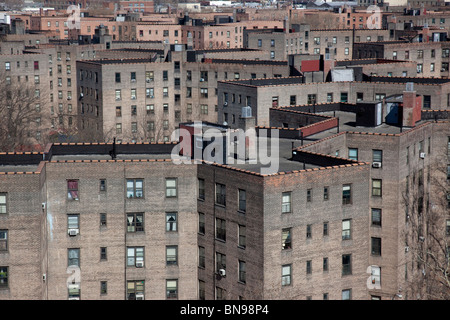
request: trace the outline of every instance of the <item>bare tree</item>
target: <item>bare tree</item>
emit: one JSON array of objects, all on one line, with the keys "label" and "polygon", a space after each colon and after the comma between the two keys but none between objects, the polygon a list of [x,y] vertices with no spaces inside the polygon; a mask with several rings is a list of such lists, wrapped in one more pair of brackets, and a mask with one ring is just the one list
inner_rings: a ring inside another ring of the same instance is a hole
[{"label": "bare tree", "polygon": [[410,299],[431,300],[450,300],[450,232],[447,220],[449,219],[449,184],[447,174],[447,154],[440,156],[435,162],[429,164],[424,173],[424,169],[413,172],[406,191],[402,196],[406,214],[406,225],[404,233],[406,257],[405,282],[404,294]]},{"label": "bare tree", "polygon": [[41,134],[39,129],[40,123],[40,109],[44,106],[41,98],[44,94],[41,90],[36,88],[32,85],[28,85],[23,83],[13,82],[7,76],[7,80],[0,83],[0,150],[9,152],[30,147],[38,143],[39,138],[38,133]]}]

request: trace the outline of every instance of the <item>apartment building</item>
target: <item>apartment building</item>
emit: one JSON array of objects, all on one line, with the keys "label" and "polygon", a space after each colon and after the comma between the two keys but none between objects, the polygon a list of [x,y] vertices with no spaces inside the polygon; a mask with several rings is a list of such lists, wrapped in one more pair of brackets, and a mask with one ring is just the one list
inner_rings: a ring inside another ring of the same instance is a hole
[{"label": "apartment building", "polygon": [[354,30],[346,29],[313,29],[308,25],[301,25],[293,24],[290,29],[286,28],[277,30],[248,30],[245,35],[244,42],[245,47],[250,48],[269,51],[272,59],[278,59],[283,60],[287,59],[288,55],[299,54],[332,54],[338,60],[350,60],[353,54],[353,43],[362,42],[381,41],[385,39],[389,39],[389,30],[383,29],[358,29]]},{"label": "apartment building", "polygon": [[[197,120],[217,123],[217,81],[229,79],[275,77],[288,76],[291,71],[287,62],[258,60],[260,61],[206,58],[197,60],[197,56],[207,55],[208,51],[186,51],[184,45],[174,45],[162,61],[150,59],[118,59],[77,62],[77,79],[80,93],[84,94],[78,101],[79,127],[91,131],[94,139],[111,139],[116,136],[119,141],[170,141],[172,131],[182,122]],[[219,56],[223,57],[227,55],[227,51],[218,51]]]},{"label": "apartment building", "polygon": [[[449,109],[448,96],[450,88],[447,79],[419,78],[384,76],[373,76],[370,82],[362,81],[347,81],[303,83],[303,77],[290,77],[283,79],[269,79],[241,80],[224,82],[219,80],[218,87],[218,115],[219,123],[232,116],[238,117],[241,113],[242,108],[249,105],[256,120],[256,125],[263,126],[270,126],[270,108],[279,106],[302,105],[311,105],[309,112],[313,112],[313,108],[315,104],[334,102],[344,102],[355,103],[359,101],[380,101],[386,97],[400,94],[405,90],[407,82],[413,82],[416,93],[422,97],[422,109]],[[234,101],[229,101],[232,96],[241,98]],[[382,114],[386,115],[387,111]]]},{"label": "apartment building", "polygon": [[355,43],[353,59],[374,58],[382,58],[407,61],[413,61],[417,62],[417,68],[416,75],[419,77],[449,77],[449,71],[450,44],[448,41],[412,42],[395,41],[389,42],[370,43]]},{"label": "apartment building", "polygon": [[[449,134],[448,122],[425,122],[400,134],[386,134],[387,127],[361,132],[319,133],[317,142],[292,149],[292,140],[278,140],[279,156],[271,158],[280,165],[270,173],[261,173],[267,163],[208,163],[178,162],[170,157],[174,143],[96,144],[53,144],[41,153],[0,154],[3,179],[0,184],[0,221],[1,239],[0,266],[2,273],[0,296],[4,299],[188,299],[356,299],[394,299],[400,292],[407,300],[416,298],[406,294],[405,262],[412,267],[404,241],[405,215],[401,200],[406,180],[431,168],[433,161],[447,147]],[[258,141],[262,147],[268,142],[260,137]],[[33,246],[22,246],[26,240]],[[342,121],[342,130],[349,126]],[[410,180],[410,187],[418,180]]]}]

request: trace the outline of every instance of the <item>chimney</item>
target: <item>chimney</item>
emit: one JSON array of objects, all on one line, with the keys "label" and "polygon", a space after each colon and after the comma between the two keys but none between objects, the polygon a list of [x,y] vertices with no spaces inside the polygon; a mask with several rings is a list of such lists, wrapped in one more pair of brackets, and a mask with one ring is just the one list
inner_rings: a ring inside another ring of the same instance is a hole
[{"label": "chimney", "polygon": [[421,98],[416,95],[416,91],[414,89],[414,83],[410,82],[406,84],[406,88],[403,92],[403,97],[402,120],[402,127],[415,127],[416,122],[420,121],[421,117]]}]

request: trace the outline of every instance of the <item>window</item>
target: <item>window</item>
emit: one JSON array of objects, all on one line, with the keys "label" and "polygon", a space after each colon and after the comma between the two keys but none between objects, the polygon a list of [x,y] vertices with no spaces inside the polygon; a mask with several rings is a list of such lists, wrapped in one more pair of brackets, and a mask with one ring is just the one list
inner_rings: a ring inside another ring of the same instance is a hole
[{"label": "window", "polygon": [[290,105],[296,105],[296,95],[291,95],[290,98]]},{"label": "window", "polygon": [[312,224],[311,226],[310,224],[306,226],[306,238],[308,239],[312,238]]},{"label": "window", "polygon": [[120,123],[116,123],[116,132],[117,134],[121,134],[122,132],[122,124]]},{"label": "window", "polygon": [[127,247],[127,266],[130,267],[143,267],[144,265],[144,247]]},{"label": "window", "polygon": [[107,260],[107,248],[105,247],[101,247],[100,250],[100,260]]},{"label": "window", "polygon": [[323,225],[323,236],[328,236],[329,228],[329,224],[328,222],[324,222]]},{"label": "window", "polygon": [[307,202],[311,202],[312,200],[312,189],[307,189],[307,196],[306,198]]},{"label": "window", "polygon": [[177,197],[177,179],[175,178],[166,178],[166,197]]},{"label": "window", "polygon": [[333,102],[333,93],[327,93],[327,102]]},{"label": "window", "polygon": [[382,223],[381,215],[382,213],[381,209],[373,208],[372,207],[371,214],[371,222],[372,226],[376,226],[381,227]]},{"label": "window", "polygon": [[100,179],[99,182],[100,183],[99,188],[100,191],[106,191],[106,179]]},{"label": "window", "polygon": [[34,61],[34,70],[39,70],[39,61]]},{"label": "window", "polygon": [[226,222],[224,219],[216,218],[216,239],[219,239],[223,241],[226,241]]},{"label": "window", "polygon": [[121,81],[121,74],[117,72],[115,74],[115,81],[116,83],[120,83]]},{"label": "window", "polygon": [[77,214],[69,214],[67,217],[67,222],[68,230],[73,229],[79,229],[79,215]]},{"label": "window", "polygon": [[342,290],[342,294],[341,296],[342,300],[351,300],[351,289],[344,289],[346,290]]},{"label": "window", "polygon": [[205,253],[205,248],[201,246],[197,247],[200,249],[198,249],[199,255],[199,267],[204,268],[205,268],[205,258],[206,260]]},{"label": "window", "polygon": [[243,261],[239,260],[238,265],[239,271],[238,269],[239,275],[239,279],[238,277],[239,282],[245,283],[246,281],[246,265],[245,261]]},{"label": "window", "polygon": [[328,267],[328,257],[324,257],[323,260],[323,272],[327,272],[329,268]]},{"label": "window", "polygon": [[166,246],[166,265],[177,265],[177,260],[178,246]]},{"label": "window", "polygon": [[226,189],[225,185],[218,183],[216,183],[216,204],[222,205],[225,206],[226,204]]},{"label": "window", "polygon": [[245,248],[246,246],[246,226],[242,225],[238,225],[238,246],[241,248]]},{"label": "window", "polygon": [[202,104],[201,106],[200,104],[201,114],[207,115],[208,113],[208,105],[206,105]]},{"label": "window", "polygon": [[221,269],[226,269],[226,255],[218,252],[216,252],[216,272],[217,272]]},{"label": "window", "polygon": [[0,230],[0,251],[7,251],[8,249],[8,230]]},{"label": "window", "polygon": [[136,80],[136,72],[131,72],[130,75],[130,80],[131,82],[135,82]]},{"label": "window", "polygon": [[381,256],[381,238],[372,237],[371,240],[371,253],[372,255]]},{"label": "window", "polygon": [[9,276],[8,271],[8,267],[6,266],[0,266],[0,288],[6,288],[9,286],[8,283]]},{"label": "window", "polygon": [[282,250],[291,249],[292,249],[292,243],[291,232],[291,228],[284,228],[286,229],[282,229]]},{"label": "window", "polygon": [[103,295],[107,294],[107,281],[100,281],[100,294]]},{"label": "window", "polygon": [[143,180],[141,179],[127,179],[127,198],[142,198],[143,196]]},{"label": "window", "polygon": [[307,104],[315,104],[316,102],[316,94],[308,94],[307,99]]},{"label": "window", "polygon": [[351,239],[351,220],[349,219],[347,219],[342,221],[342,240],[347,240]]},{"label": "window", "polygon": [[121,91],[120,89],[116,89],[115,92],[115,100],[117,101],[121,100]]},{"label": "window", "polygon": [[[216,287],[216,300],[225,300],[226,296],[226,290],[222,288],[218,287]],[[229,43],[228,41],[227,43]]]},{"label": "window", "polygon": [[377,196],[381,197],[382,195],[382,180],[380,179],[372,179],[372,196]]},{"label": "window", "polygon": [[106,213],[100,213],[100,226],[106,226],[107,224],[107,217]]},{"label": "window", "polygon": [[133,213],[131,214],[127,214],[127,232],[133,232],[144,231],[144,214],[142,213]]},{"label": "window", "polygon": [[291,211],[291,192],[283,192],[282,195],[282,213],[290,213]]},{"label": "window", "polygon": [[169,299],[177,299],[178,297],[178,280],[166,280],[166,298]]},{"label": "window", "polygon": [[240,189],[238,190],[239,206],[239,211],[242,212],[246,212],[246,191],[244,190]]},{"label": "window", "polygon": [[177,213],[175,212],[167,212],[166,215],[166,231],[173,232],[173,231],[177,231]]},{"label": "window", "polygon": [[348,151],[348,159],[357,161],[358,159],[358,149],[354,148],[349,148]]},{"label": "window", "polygon": [[204,213],[200,213],[198,214],[199,224],[198,229],[198,233],[203,234],[205,234],[205,215]]},{"label": "window", "polygon": [[381,268],[377,266],[371,266],[371,281],[375,288],[380,288],[381,280]]},{"label": "window", "polygon": [[75,266],[80,267],[80,249],[78,248],[69,248],[68,251],[68,266]]},{"label": "window", "polygon": [[417,58],[423,58],[423,50],[417,50]]},{"label": "window", "polygon": [[342,256],[342,275],[348,275],[352,274],[351,256],[351,254],[345,254],[343,255]]},{"label": "window", "polygon": [[68,199],[71,200],[79,200],[78,180],[69,180],[67,181],[68,195]]},{"label": "window", "polygon": [[313,261],[309,260],[307,261],[306,262],[306,274],[311,274],[312,272],[312,262]]},{"label": "window", "polygon": [[130,280],[132,281],[127,281],[127,300],[136,300],[140,297],[143,297],[144,295],[145,281],[143,280]]},{"label": "window", "polygon": [[351,185],[343,185],[342,191],[342,196],[343,204],[351,204],[352,202]]},{"label": "window", "polygon": [[382,163],[382,150],[372,150],[372,158],[373,162],[377,162]]},{"label": "window", "polygon": [[0,193],[0,214],[4,214],[7,213],[7,193]]},{"label": "window", "polygon": [[328,200],[329,198],[329,187],[327,186],[325,186],[323,190],[323,200]]},{"label": "window", "polygon": [[200,178],[198,180],[198,199],[204,200],[205,198],[205,180]]},{"label": "window", "polygon": [[131,89],[130,96],[131,94],[131,99],[134,100],[137,98],[136,93],[136,89]]},{"label": "window", "polygon": [[291,266],[290,264],[288,265],[283,265],[282,268],[282,274],[281,285],[283,286],[287,286],[291,284]]}]

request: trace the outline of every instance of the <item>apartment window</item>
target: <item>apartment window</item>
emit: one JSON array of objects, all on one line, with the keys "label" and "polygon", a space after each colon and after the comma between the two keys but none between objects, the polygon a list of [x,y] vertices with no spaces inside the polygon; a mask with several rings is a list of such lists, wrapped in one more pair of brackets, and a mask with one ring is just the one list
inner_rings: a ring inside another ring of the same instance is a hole
[{"label": "apartment window", "polygon": [[216,204],[222,205],[225,206],[226,204],[226,189],[225,185],[218,183],[216,183]]},{"label": "apartment window", "polygon": [[311,239],[312,237],[312,224],[311,226],[310,224],[306,226],[306,237],[307,239]]},{"label": "apartment window", "polygon": [[136,91],[136,89],[131,89],[130,96],[131,94],[131,99],[134,100],[137,98]]},{"label": "apartment window", "polygon": [[177,263],[178,246],[166,246],[166,265],[177,265],[178,261]]},{"label": "apartment window", "polygon": [[117,72],[115,74],[115,81],[116,83],[120,83],[121,81],[121,74]]},{"label": "apartment window", "polygon": [[177,197],[177,179],[175,178],[166,178],[166,197]]},{"label": "apartment window", "polygon": [[323,236],[328,236],[329,232],[329,224],[328,222],[324,222],[323,225]]},{"label": "apartment window", "polygon": [[[450,235],[450,220],[446,220],[446,234],[447,236]],[[1,230],[0,232],[0,241],[1,239]]]},{"label": "apartment window", "polygon": [[116,89],[115,92],[115,100],[117,101],[121,100],[121,91],[120,89]]},{"label": "apartment window", "polygon": [[206,260],[205,252],[205,248],[201,246],[198,247],[199,259],[199,267],[201,268],[205,268],[205,258]]},{"label": "apartment window", "polygon": [[200,88],[200,94],[201,98],[208,98],[208,88]]},{"label": "apartment window", "polygon": [[207,115],[208,113],[208,105],[201,104],[203,105],[200,106],[201,110],[200,109],[201,113],[202,114]]},{"label": "apartment window", "polygon": [[286,229],[282,229],[282,250],[291,249],[292,249],[292,241],[291,232],[291,228],[284,228]]},{"label": "apartment window", "polygon": [[39,70],[39,61],[34,61],[34,70]]},{"label": "apartment window", "polygon": [[67,215],[67,224],[68,230],[75,229],[79,229],[79,215],[77,214],[71,214]]},{"label": "apartment window", "polygon": [[198,181],[198,199],[204,200],[205,198],[205,180],[201,178],[199,178]]},{"label": "apartment window", "polygon": [[166,215],[166,231],[171,232],[176,232],[177,230],[177,213],[175,212],[167,212]]},{"label": "apartment window", "polygon": [[79,195],[78,184],[79,180],[67,180],[68,195],[68,199],[71,200],[79,200]]},{"label": "apartment window", "polygon": [[275,52],[274,51],[270,51],[270,58],[273,59],[275,58]]},{"label": "apartment window", "polygon": [[143,196],[143,179],[127,179],[127,185],[126,183],[127,189],[127,198],[142,198]]},{"label": "apartment window", "polygon": [[142,213],[133,213],[131,214],[127,214],[127,232],[135,232],[144,231],[144,214]]},{"label": "apartment window", "polygon": [[177,299],[178,297],[178,280],[166,280],[166,298],[169,299]]},{"label": "apartment window", "polygon": [[290,105],[296,105],[296,95],[291,95],[290,98]]},{"label": "apartment window", "polygon": [[198,233],[203,234],[205,234],[205,214],[203,213],[198,213],[199,224],[198,229]]},{"label": "apartment window", "polygon": [[75,266],[80,267],[80,249],[78,248],[69,248],[68,251],[68,266]]},{"label": "apartment window", "polygon": [[107,217],[106,213],[100,213],[100,226],[106,226],[107,224]]},{"label": "apartment window", "polygon": [[[405,60],[408,60],[410,55],[409,56],[409,51],[405,51]],[[432,50],[432,55],[434,51],[435,50]],[[432,56],[433,58],[433,55]]]},{"label": "apartment window", "polygon": [[7,193],[0,193],[0,214],[4,214],[7,213]]},{"label": "apartment window", "polygon": [[373,237],[371,239],[371,253],[372,255],[381,256],[381,238]]},{"label": "apartment window", "polygon": [[116,123],[116,134],[121,134],[122,132],[122,124],[120,123]]},{"label": "apartment window", "polygon": [[145,281],[143,280],[130,280],[132,281],[127,281],[127,300],[136,300],[144,296]]},{"label": "apartment window", "polygon": [[348,185],[343,185],[342,192],[342,196],[343,204],[351,204],[352,202],[351,185],[347,184]]},{"label": "apartment window", "polygon": [[373,208],[372,207],[371,214],[371,222],[372,226],[376,226],[381,227],[381,221],[382,223],[381,216],[382,212],[381,209]]},{"label": "apartment window", "polygon": [[148,105],[146,105],[146,113],[149,114],[154,114],[154,105],[152,104]]},{"label": "apartment window", "polygon": [[101,247],[100,250],[100,260],[107,260],[107,248],[105,247]]},{"label": "apartment window", "polygon": [[281,285],[283,286],[287,286],[291,284],[291,271],[292,267],[289,263],[288,265],[283,265],[282,268],[282,272]]},{"label": "apartment window", "polygon": [[417,58],[423,58],[423,50],[417,50]]},{"label": "apartment window", "polygon": [[377,196],[381,197],[382,195],[382,180],[380,179],[372,179],[372,196]]},{"label": "apartment window", "polygon": [[238,228],[238,246],[241,248],[245,248],[246,246],[246,226],[242,225],[239,225]]},{"label": "apartment window", "polygon": [[308,94],[307,99],[307,104],[315,104],[316,102],[316,94]]},{"label": "apartment window", "polygon": [[7,266],[0,266],[0,288],[8,288],[9,285],[8,284],[9,275],[8,271],[9,271]]},{"label": "apartment window", "polygon": [[423,64],[417,64],[417,73],[422,73],[423,71]]},{"label": "apartment window", "polygon": [[239,206],[239,211],[242,212],[246,212],[246,191],[244,190],[240,189],[238,190]]},{"label": "apartment window", "polygon": [[352,273],[351,254],[346,254],[342,255],[342,275],[348,275],[352,274]]},{"label": "apartment window", "polygon": [[144,265],[144,247],[127,247],[127,266],[130,267],[143,267]]},{"label": "apartment window", "polygon": [[291,192],[283,192],[282,195],[282,213],[290,213],[291,211]]},{"label": "apartment window", "polygon": [[333,93],[327,93],[327,102],[333,102]]},{"label": "apartment window", "polygon": [[154,81],[154,72],[152,71],[146,71],[145,75],[146,81],[148,84],[150,81]]},{"label": "apartment window", "polygon": [[100,294],[103,295],[107,294],[107,281],[100,281]]},{"label": "apartment window", "polygon": [[329,187],[327,186],[326,185],[323,189],[323,200],[325,200],[325,201],[329,199]]},{"label": "apartment window", "polygon": [[358,159],[358,149],[354,148],[349,148],[348,151],[348,159],[357,161]]},{"label": "apartment window", "polygon": [[154,98],[154,88],[146,88],[146,98],[150,98],[150,99]]},{"label": "apartment window", "polygon": [[372,150],[372,160],[373,162],[382,163],[382,150]]},{"label": "apartment window", "polygon": [[347,219],[342,221],[342,240],[347,240],[351,239],[351,220],[349,219]]},{"label": "apartment window", "polygon": [[377,266],[371,266],[371,280],[372,284],[376,286],[375,288],[379,288],[381,283],[381,268]]},{"label": "apartment window", "polygon": [[351,298],[352,294],[351,289],[344,289],[346,290],[342,290],[341,297],[342,300],[351,300]]},{"label": "apartment window", "polygon": [[[0,230],[0,251],[7,251],[8,249],[8,230]],[[1,274],[0,272],[0,276],[1,278]]]},{"label": "apartment window", "polygon": [[307,261],[306,262],[306,274],[311,274],[312,272],[312,262],[313,261],[309,260]]},{"label": "apartment window", "polygon": [[130,75],[130,80],[131,82],[135,82],[136,80],[136,72],[131,72]]},{"label": "apartment window", "polygon": [[270,40],[270,45],[271,47],[275,47],[275,40],[273,39]]},{"label": "apartment window", "polygon": [[429,109],[430,107],[431,109],[431,96],[429,95],[423,95],[423,108]]},{"label": "apartment window", "polygon": [[243,261],[239,260],[238,265],[238,270],[239,274],[238,281],[244,283],[246,282],[246,265],[245,261]]},{"label": "apartment window", "polygon": [[306,196],[306,198],[307,202],[311,202],[312,200],[312,189],[307,189]]},{"label": "apartment window", "polygon": [[223,240],[221,241],[226,241],[226,222],[224,219],[216,218],[216,239]]},{"label": "apartment window", "polygon": [[218,252],[216,252],[216,269],[217,273],[220,269],[226,269],[226,255]]},{"label": "apartment window", "polygon": [[324,257],[323,260],[323,272],[327,272],[329,270],[328,266],[329,268],[328,263],[328,257]]}]

